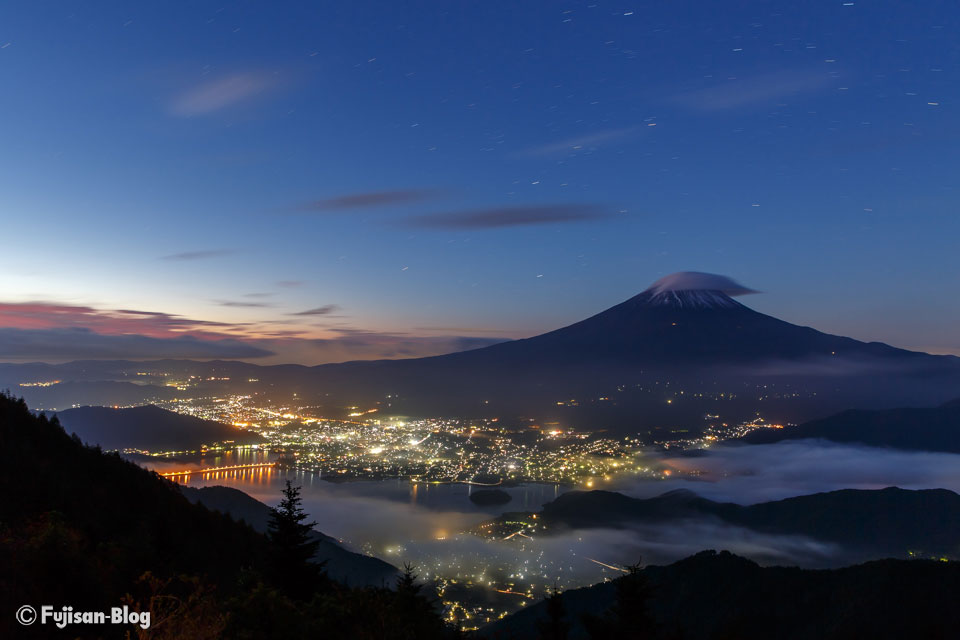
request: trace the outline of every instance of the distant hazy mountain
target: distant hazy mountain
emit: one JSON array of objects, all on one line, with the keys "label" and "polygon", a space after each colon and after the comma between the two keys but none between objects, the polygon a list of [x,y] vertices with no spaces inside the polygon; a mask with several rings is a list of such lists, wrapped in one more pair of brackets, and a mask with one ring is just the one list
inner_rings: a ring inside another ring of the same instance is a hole
[{"label": "distant hazy mountain", "polygon": [[[667,566],[652,566],[643,570],[651,594],[646,607],[656,623],[654,638],[765,640],[847,639],[898,640],[905,638],[954,638],[960,625],[960,609],[955,604],[956,593],[960,593],[960,565],[926,560],[880,560],[841,569],[814,570],[780,567],[765,567],[727,552],[705,551]],[[619,580],[564,592],[561,597],[565,621],[571,625],[569,640],[577,640],[587,637],[581,621],[583,614],[602,615],[615,602]],[[489,638],[538,638],[538,623],[547,617],[546,605],[542,601],[481,629],[478,635]]]},{"label": "distant hazy mountain", "polygon": [[[315,559],[324,562],[325,569],[330,577],[349,585],[370,585],[374,586],[393,585],[398,573],[397,568],[377,558],[353,552],[346,549],[335,539],[317,531],[316,536],[320,543]],[[181,486],[180,491],[192,502],[202,504],[209,509],[225,513],[237,520],[242,520],[261,533],[267,532],[270,515],[270,507],[260,502],[241,491],[229,487],[217,486],[198,488]]]},{"label": "distant hazy mountain", "polygon": [[[709,518],[760,532],[803,536],[841,545],[850,557],[871,558],[891,556],[904,558],[909,551],[960,558],[960,495],[945,489],[911,491],[892,487],[880,490],[840,490],[745,506],[711,501],[686,490],[676,490],[651,499],[632,498],[619,493],[603,491],[571,491],[544,505],[537,521],[547,526],[546,533],[562,531],[569,528],[623,528],[636,524]],[[516,514],[505,514],[500,520],[515,518]]]},{"label": "distant hazy mountain", "polygon": [[921,450],[960,453],[960,400],[954,400],[938,407],[930,408],[902,408],[886,410],[849,410],[830,417],[782,429],[765,429],[754,431],[741,439],[753,445],[808,438],[818,438],[837,442],[854,443],[911,450]]},{"label": "distant hazy mountain", "polygon": [[105,407],[82,407],[61,411],[56,414],[67,432],[77,434],[84,442],[107,449],[133,448],[151,451],[178,451],[198,449],[201,445],[225,441],[233,441],[238,444],[255,444],[263,441],[259,435],[226,424],[171,412],[152,405],[137,407],[116,409]]},{"label": "distant hazy mountain", "polygon": [[12,384],[0,385],[0,388],[9,388],[15,390],[18,396],[22,396],[30,405],[38,410],[56,411],[80,405],[99,406],[127,406],[169,400],[178,397],[178,391],[173,388],[149,384],[138,384],[122,381],[75,381],[67,380],[51,386],[20,387]]}]

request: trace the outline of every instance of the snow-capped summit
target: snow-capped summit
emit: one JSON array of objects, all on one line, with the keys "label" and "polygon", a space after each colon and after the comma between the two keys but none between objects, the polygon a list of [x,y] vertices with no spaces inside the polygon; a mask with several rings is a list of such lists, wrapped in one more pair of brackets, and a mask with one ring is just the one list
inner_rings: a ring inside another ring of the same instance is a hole
[{"label": "snow-capped summit", "polygon": [[700,272],[677,272],[664,277],[653,283],[641,296],[647,304],[656,306],[663,305],[690,308],[732,308],[742,306],[731,297],[758,292],[744,286],[725,276]]}]

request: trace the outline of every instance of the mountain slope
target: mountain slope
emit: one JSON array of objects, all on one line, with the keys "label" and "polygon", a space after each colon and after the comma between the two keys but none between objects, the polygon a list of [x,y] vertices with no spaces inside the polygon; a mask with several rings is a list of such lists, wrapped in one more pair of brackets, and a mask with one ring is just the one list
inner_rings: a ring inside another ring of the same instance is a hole
[{"label": "mountain slope", "polygon": [[129,448],[150,451],[181,451],[198,449],[201,445],[233,440],[236,444],[256,444],[264,442],[259,435],[221,423],[176,413],[151,405],[119,409],[89,406],[65,410],[56,414],[66,430],[77,434],[83,441],[109,450]]},{"label": "mountain slope", "polygon": [[113,454],[106,454],[67,435],[55,421],[31,413],[25,403],[0,394],[0,612],[0,638],[96,637],[113,639],[138,637],[141,630],[132,624],[72,625],[62,632],[50,623],[22,627],[13,615],[22,605],[61,607],[72,606],[75,611],[110,611],[111,607],[129,605],[132,611],[151,612],[150,638],[223,638],[227,639],[324,637],[335,639],[384,637],[437,639],[452,637],[429,601],[410,588],[352,587],[324,580],[307,593],[287,593],[273,579],[279,558],[275,544],[249,526],[187,500],[176,485]]},{"label": "mountain slope", "polygon": [[[324,568],[330,577],[346,584],[379,586],[393,584],[398,574],[397,568],[377,558],[349,551],[340,545],[337,540],[316,530],[313,537],[320,542],[314,559],[324,563]],[[198,488],[181,486],[180,490],[191,502],[201,504],[212,510],[219,511],[229,515],[236,520],[245,522],[262,534],[267,531],[270,515],[270,507],[238,490],[227,487],[217,486]]]},{"label": "mountain slope", "polygon": [[[60,426],[30,414],[25,405],[0,395],[0,546],[0,600],[6,613],[25,603],[71,604],[79,610],[117,606],[144,572],[150,570],[161,576],[194,575],[223,586],[224,595],[229,595],[243,568],[262,567],[271,553],[265,537],[227,517],[189,503],[171,483],[116,456],[104,454],[69,437]],[[12,615],[0,618],[0,637],[20,637],[3,633],[7,622],[13,623]]]},{"label": "mountain slope", "polygon": [[850,410],[829,417],[782,429],[761,429],[746,435],[740,440],[753,444],[766,444],[788,440],[816,438],[838,442],[862,444],[911,450],[921,450],[960,453],[960,399],[932,408],[902,408],[876,411]]},{"label": "mountain slope", "polygon": [[[882,560],[835,570],[803,570],[795,568],[765,567],[726,552],[705,551],[667,566],[652,566],[643,570],[651,593],[648,607],[659,632],[655,637],[700,640],[731,638],[746,640],[852,639],[897,640],[904,638],[953,639],[960,624],[960,610],[954,604],[955,594],[960,592],[960,564],[929,561]],[[561,596],[566,620],[571,626],[569,640],[586,638],[580,616],[600,613],[608,609],[617,597],[616,581],[564,592]],[[547,618],[546,605],[541,601],[480,630],[480,636],[502,640],[537,637],[538,622]]]}]

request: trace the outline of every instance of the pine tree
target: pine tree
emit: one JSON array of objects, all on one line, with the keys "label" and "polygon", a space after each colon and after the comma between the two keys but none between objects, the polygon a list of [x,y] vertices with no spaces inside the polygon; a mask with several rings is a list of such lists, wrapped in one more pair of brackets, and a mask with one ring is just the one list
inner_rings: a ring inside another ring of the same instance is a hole
[{"label": "pine tree", "polygon": [[301,487],[295,487],[288,479],[283,493],[284,497],[276,508],[271,509],[267,537],[273,543],[275,558],[273,568],[274,578],[278,586],[293,598],[308,599],[320,585],[323,575],[322,566],[313,560],[320,542],[313,532],[316,522],[305,522],[309,517],[302,508]]},{"label": "pine tree", "polygon": [[616,600],[610,612],[615,632],[618,637],[629,637],[638,639],[652,637],[654,630],[654,622],[648,611],[648,602],[650,598],[650,589],[640,562],[626,567],[627,574],[617,581]]},{"label": "pine tree", "polygon": [[416,582],[418,575],[416,574],[414,565],[405,562],[403,566],[403,572],[397,578],[396,589],[397,593],[407,596],[418,596],[423,586]]},{"label": "pine tree", "polygon": [[566,611],[562,600],[560,591],[555,586],[550,595],[545,598],[545,605],[547,618],[538,622],[539,640],[566,640],[568,636],[570,625],[565,619],[566,615]]},{"label": "pine tree", "polygon": [[423,585],[418,583],[418,577],[414,565],[404,562],[403,571],[397,578],[391,618],[392,629],[390,637],[399,640],[419,640],[425,638],[444,636],[444,624],[438,619],[434,604],[423,593]]},{"label": "pine tree", "polygon": [[656,637],[656,625],[648,609],[648,603],[651,597],[651,592],[640,562],[624,568],[626,575],[616,580],[616,592],[614,604],[602,617],[588,613],[583,616],[582,620],[591,640],[603,640],[617,638],[629,638],[640,640]]}]

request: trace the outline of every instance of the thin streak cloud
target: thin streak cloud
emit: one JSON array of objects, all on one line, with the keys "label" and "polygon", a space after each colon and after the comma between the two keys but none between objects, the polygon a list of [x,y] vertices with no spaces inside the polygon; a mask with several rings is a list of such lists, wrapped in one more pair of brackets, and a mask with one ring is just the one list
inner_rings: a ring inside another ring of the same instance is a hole
[{"label": "thin streak cloud", "polygon": [[338,310],[340,308],[336,305],[331,304],[299,312],[290,313],[291,316],[318,316],[329,315]]},{"label": "thin streak cloud", "polygon": [[265,308],[274,306],[268,303],[242,301],[215,301],[221,306],[235,308]]},{"label": "thin streak cloud", "polygon": [[637,126],[605,130],[569,138],[555,142],[522,150],[519,155],[532,156],[541,156],[578,151],[584,149],[596,148],[602,145],[622,141],[634,135],[644,127]]},{"label": "thin streak cloud", "polygon": [[678,93],[669,100],[672,104],[691,110],[705,112],[730,110],[740,108],[766,105],[788,97],[819,92],[825,90],[833,80],[832,76],[824,72],[804,71],[781,71],[742,78],[734,77],[709,87]]},{"label": "thin streak cloud", "polygon": [[582,222],[605,219],[611,217],[610,212],[596,205],[574,204],[510,206],[447,213],[427,214],[408,218],[405,225],[426,229],[449,230],[472,230]]},{"label": "thin streak cloud", "polygon": [[181,117],[197,116],[210,114],[250,99],[278,85],[275,75],[264,72],[248,72],[235,73],[210,80],[196,86],[176,97],[170,105],[170,110],[173,115]]}]

